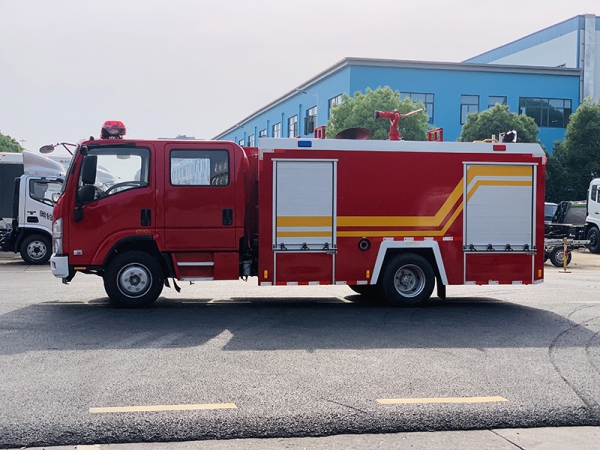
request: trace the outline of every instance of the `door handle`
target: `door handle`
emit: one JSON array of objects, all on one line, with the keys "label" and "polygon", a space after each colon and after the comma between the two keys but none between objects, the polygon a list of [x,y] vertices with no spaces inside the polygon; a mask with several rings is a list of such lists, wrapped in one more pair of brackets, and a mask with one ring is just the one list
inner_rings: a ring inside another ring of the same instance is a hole
[{"label": "door handle", "polygon": [[149,209],[142,209],[141,212],[141,226],[150,226],[151,224],[151,210]]},{"label": "door handle", "polygon": [[225,226],[231,226],[233,223],[233,211],[231,208],[227,208],[222,210],[222,224]]}]

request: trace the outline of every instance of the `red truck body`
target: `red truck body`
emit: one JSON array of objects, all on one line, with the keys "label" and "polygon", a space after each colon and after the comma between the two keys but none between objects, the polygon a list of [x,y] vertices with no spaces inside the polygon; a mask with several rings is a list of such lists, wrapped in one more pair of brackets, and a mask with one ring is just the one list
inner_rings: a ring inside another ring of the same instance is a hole
[{"label": "red truck body", "polygon": [[[534,284],[543,281],[545,156],[539,144],[522,144],[296,139],[260,139],[258,148],[243,148],[232,142],[105,139],[81,142],[73,159],[62,195],[55,206],[53,274],[67,282],[78,272],[102,275],[109,297],[120,306],[144,306],[156,300],[168,278],[187,281],[228,280],[255,275],[260,285],[348,285],[360,293],[378,296],[394,304],[418,304],[429,298],[436,283],[439,297],[445,297],[445,286],[469,284]],[[124,175],[102,185],[97,171],[119,172],[114,167],[124,170]]]}]

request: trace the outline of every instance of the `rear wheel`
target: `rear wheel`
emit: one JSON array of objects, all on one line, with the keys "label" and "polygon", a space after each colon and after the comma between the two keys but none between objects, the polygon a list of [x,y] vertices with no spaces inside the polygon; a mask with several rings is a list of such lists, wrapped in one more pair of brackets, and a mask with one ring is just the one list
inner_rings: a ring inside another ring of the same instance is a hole
[{"label": "rear wheel", "polygon": [[139,251],[129,251],[118,256],[110,263],[104,274],[104,285],[111,302],[117,306],[132,308],[149,306],[156,300],[162,291],[164,280],[164,275],[160,264],[149,254]]},{"label": "rear wheel", "polygon": [[[552,264],[556,267],[560,267],[560,268],[564,267],[564,246],[556,246],[551,250],[549,258]],[[567,266],[571,261],[572,256],[571,251],[567,251]]]},{"label": "rear wheel", "polygon": [[380,289],[382,295],[390,304],[398,306],[409,306],[421,304],[431,297],[435,283],[435,274],[433,269],[427,260],[420,255],[412,254],[402,254],[391,259],[384,269],[381,280]]},{"label": "rear wheel", "polygon": [[591,241],[587,246],[590,252],[596,254],[600,253],[600,232],[597,227],[593,227],[588,230],[587,239]]},{"label": "rear wheel", "polygon": [[20,245],[20,255],[24,261],[30,264],[39,265],[47,263],[51,255],[51,244],[49,239],[45,236],[37,234],[27,236]]}]

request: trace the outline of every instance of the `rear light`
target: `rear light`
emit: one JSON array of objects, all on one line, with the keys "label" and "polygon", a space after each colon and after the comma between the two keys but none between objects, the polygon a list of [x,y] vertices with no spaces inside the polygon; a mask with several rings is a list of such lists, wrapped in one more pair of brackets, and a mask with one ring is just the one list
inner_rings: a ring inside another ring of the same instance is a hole
[{"label": "rear light", "polygon": [[494,145],[493,148],[494,151],[506,151],[506,145]]}]

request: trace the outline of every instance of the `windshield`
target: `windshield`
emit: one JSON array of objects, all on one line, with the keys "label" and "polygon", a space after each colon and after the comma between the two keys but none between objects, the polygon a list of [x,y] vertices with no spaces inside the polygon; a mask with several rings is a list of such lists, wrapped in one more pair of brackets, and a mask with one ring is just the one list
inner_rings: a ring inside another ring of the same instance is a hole
[{"label": "windshield", "polygon": [[554,215],[557,209],[558,204],[552,203],[545,203],[545,207],[544,220],[546,222],[551,222]]},{"label": "windshield", "polygon": [[[74,165],[75,157],[72,157],[69,162],[69,164],[66,172],[66,176],[64,181],[62,184],[60,191],[60,197],[63,194],[65,189],[68,184],[68,181],[73,171]],[[78,144],[75,154],[79,151],[80,147]]]}]

